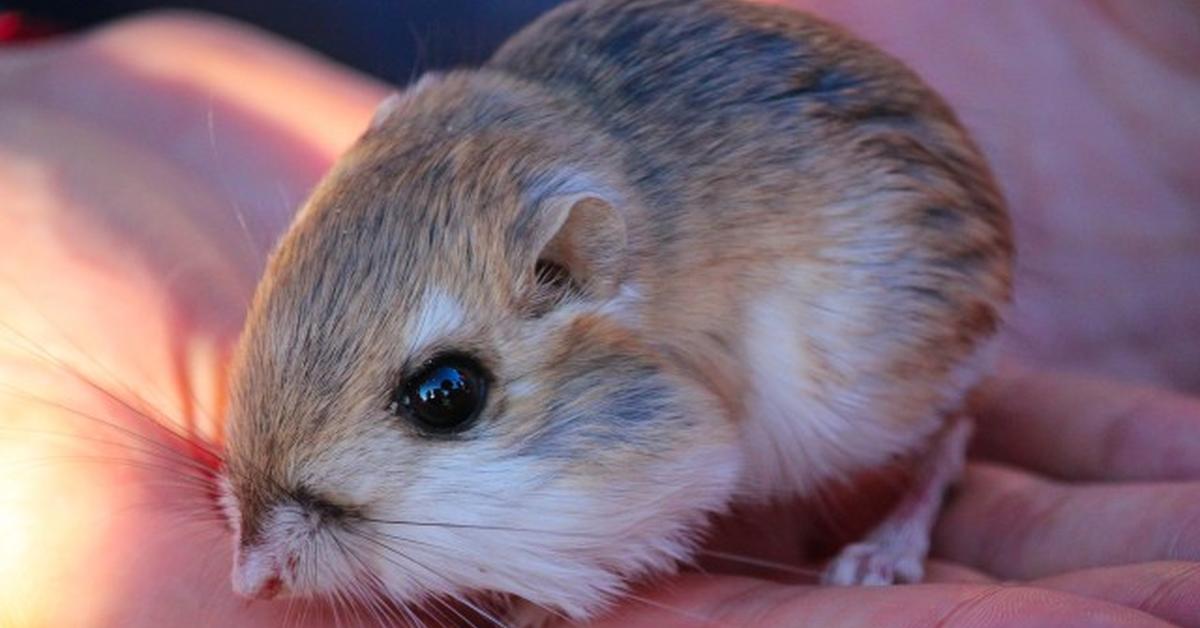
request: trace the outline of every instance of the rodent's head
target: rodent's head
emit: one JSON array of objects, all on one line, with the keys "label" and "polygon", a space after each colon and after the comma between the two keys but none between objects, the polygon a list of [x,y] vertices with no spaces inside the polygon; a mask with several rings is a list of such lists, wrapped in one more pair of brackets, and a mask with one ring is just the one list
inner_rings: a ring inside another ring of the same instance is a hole
[{"label": "rodent's head", "polygon": [[627,323],[637,287],[625,275],[629,239],[623,216],[635,202],[594,152],[588,157],[559,126],[502,79],[478,74],[448,77],[386,106],[386,110],[319,188],[276,250],[252,308],[233,370],[224,499],[237,535],[233,586],[245,595],[271,596],[278,588],[299,596],[371,588],[403,601],[481,591],[507,593],[580,617],[618,591],[626,578],[681,558],[707,511],[720,507],[734,479],[731,427],[713,418],[711,398],[658,357]]}]

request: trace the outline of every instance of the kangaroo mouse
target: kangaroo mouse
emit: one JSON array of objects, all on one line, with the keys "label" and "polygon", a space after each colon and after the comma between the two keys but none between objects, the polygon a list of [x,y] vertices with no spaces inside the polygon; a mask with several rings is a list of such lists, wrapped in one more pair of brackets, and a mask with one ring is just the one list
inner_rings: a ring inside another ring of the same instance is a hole
[{"label": "kangaroo mouse", "polygon": [[382,103],[370,126],[312,193],[274,251],[251,306],[231,374],[222,504],[236,534],[233,588],[248,597],[327,595],[359,582],[400,603],[498,593],[582,621],[606,609],[637,578],[671,571],[691,558],[710,518],[734,505],[797,497],[905,455],[922,454],[908,508],[835,557],[824,577],[831,584],[918,582],[940,493],[959,473],[970,427],[959,415],[965,396],[986,370],[987,350],[1010,296],[1013,249],[1005,204],[981,155],[944,101],[900,62],[826,22],[792,10],[728,0],[574,0],[552,10],[512,38],[483,67],[429,75]]}]

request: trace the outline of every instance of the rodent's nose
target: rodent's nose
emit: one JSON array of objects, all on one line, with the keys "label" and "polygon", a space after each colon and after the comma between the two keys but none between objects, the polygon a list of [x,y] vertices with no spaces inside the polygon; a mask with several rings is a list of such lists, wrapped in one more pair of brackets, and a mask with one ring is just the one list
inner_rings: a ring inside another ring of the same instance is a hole
[{"label": "rodent's nose", "polygon": [[280,577],[277,575],[270,577],[263,581],[257,591],[252,592],[249,597],[257,599],[270,600],[277,596],[283,590],[283,583]]},{"label": "rodent's nose", "polygon": [[247,598],[268,600],[276,597],[285,592],[285,586],[279,565],[272,557],[253,553],[239,556],[232,575],[232,583],[234,591],[239,595]]}]

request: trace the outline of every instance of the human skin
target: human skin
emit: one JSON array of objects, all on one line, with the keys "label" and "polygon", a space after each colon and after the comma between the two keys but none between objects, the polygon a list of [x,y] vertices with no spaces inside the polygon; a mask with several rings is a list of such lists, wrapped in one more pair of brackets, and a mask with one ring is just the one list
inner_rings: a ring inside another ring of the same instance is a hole
[{"label": "human skin", "polygon": [[[957,107],[993,163],[1013,208],[1020,252],[1017,299],[1002,368],[971,407],[980,425],[974,462],[935,532],[931,585],[830,590],[760,572],[690,574],[642,589],[608,621],[613,625],[777,622],[783,625],[1012,625],[1159,625],[1156,619],[1200,626],[1200,402],[1185,393],[1200,391],[1200,280],[1200,133],[1200,78],[1186,60],[1200,58],[1200,10],[1187,3],[1012,3],[984,9],[947,0],[906,2],[901,13],[879,11],[877,2],[797,2],[842,22],[913,64]],[[320,607],[239,600],[228,590],[229,537],[194,480],[203,457],[134,411],[154,409],[163,423],[218,441],[222,370],[267,249],[309,187],[362,129],[385,87],[259,34],[225,23],[178,15],[129,20],[77,39],[0,53],[0,464],[0,625],[322,625],[347,618]],[[1100,371],[1126,382],[1063,375],[1053,368]],[[793,563],[782,550],[765,558]],[[754,523],[791,530],[774,519]]]}]

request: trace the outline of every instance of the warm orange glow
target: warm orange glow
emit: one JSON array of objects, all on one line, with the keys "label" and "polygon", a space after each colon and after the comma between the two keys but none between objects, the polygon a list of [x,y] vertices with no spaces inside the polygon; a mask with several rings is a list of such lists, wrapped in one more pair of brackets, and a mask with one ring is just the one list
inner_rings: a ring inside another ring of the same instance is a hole
[{"label": "warm orange glow", "polygon": [[[10,617],[0,616],[0,621],[26,622],[28,618],[21,616],[29,594],[30,568],[37,568],[38,562],[33,559],[35,545],[34,530],[42,527],[40,522],[35,520],[36,505],[32,503],[37,493],[37,487],[45,487],[49,485],[42,473],[24,472],[10,468],[6,472],[0,486],[0,608],[6,609]],[[36,448],[28,443],[23,442],[14,444],[6,443],[0,446],[0,458],[7,460],[27,459]]]},{"label": "warm orange glow", "polygon": [[[85,526],[92,523],[90,513],[105,512],[96,501],[96,495],[78,488],[86,478],[78,468],[66,461],[63,447],[51,436],[29,432],[14,439],[7,436],[0,441],[0,502],[0,608],[6,613],[0,616],[0,623],[10,622],[17,626],[47,625],[47,614],[53,605],[56,590],[54,583],[66,572],[74,570],[79,557],[86,555],[90,539]],[[0,403],[0,412],[6,413],[5,432],[9,432],[14,424],[12,412],[22,412],[11,403]]]}]

